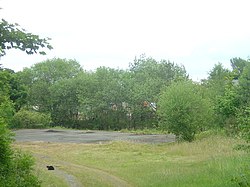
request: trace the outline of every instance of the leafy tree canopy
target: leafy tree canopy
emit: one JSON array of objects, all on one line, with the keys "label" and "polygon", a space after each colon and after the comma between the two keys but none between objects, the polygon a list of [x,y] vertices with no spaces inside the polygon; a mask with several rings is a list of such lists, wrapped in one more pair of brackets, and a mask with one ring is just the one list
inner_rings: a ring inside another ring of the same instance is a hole
[{"label": "leafy tree canopy", "polygon": [[[40,182],[38,181],[37,177],[33,175],[33,171],[32,166],[34,165],[33,161],[30,156],[21,153],[12,149],[11,145],[12,139],[12,133],[8,130],[7,126],[11,124],[14,112],[14,108],[14,103],[12,102],[18,103],[22,96],[25,91],[20,85],[18,80],[15,75],[14,71],[6,69],[0,67],[0,186],[40,186]],[[52,47],[46,42],[50,39],[41,39],[36,35],[30,34],[32,33],[27,33],[16,24],[9,24],[7,21],[3,20],[0,23],[0,57],[5,55],[7,49],[15,48],[24,51],[29,54],[37,53],[38,52],[41,54],[45,54],[45,52],[39,50],[40,47],[46,47],[52,50]],[[22,105],[18,104],[15,107],[18,108]]]},{"label": "leafy tree canopy", "polygon": [[249,62],[249,61],[239,58],[234,58],[230,60],[232,68],[233,68],[234,79],[238,79],[243,72],[244,68]]},{"label": "leafy tree canopy", "polygon": [[49,43],[50,38],[41,38],[37,35],[35,35],[31,33],[25,32],[27,31],[23,29],[17,24],[11,24],[6,21],[6,20],[2,19],[0,22],[0,57],[5,55],[6,54],[6,50],[14,48],[14,49],[18,49],[24,51],[28,54],[32,54],[37,53],[44,55],[47,54],[43,51],[39,48],[44,48],[53,49],[53,48]]}]

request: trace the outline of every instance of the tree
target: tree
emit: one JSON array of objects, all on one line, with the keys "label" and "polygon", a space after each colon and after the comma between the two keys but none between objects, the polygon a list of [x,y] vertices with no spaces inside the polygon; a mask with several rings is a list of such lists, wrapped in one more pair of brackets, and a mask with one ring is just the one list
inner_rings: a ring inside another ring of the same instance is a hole
[{"label": "tree", "polygon": [[[120,129],[126,126],[126,124],[124,121],[126,117],[126,111],[122,105],[122,103],[127,101],[127,95],[128,91],[126,89],[126,84],[124,80],[124,76],[126,72],[122,70],[117,70],[110,68],[100,67],[94,72],[90,74],[90,77],[85,77],[85,81],[81,81],[80,86],[82,90],[83,90],[85,94],[81,94],[80,98],[82,106],[80,110],[86,112],[92,116],[87,116],[92,118],[91,122],[92,122],[94,127],[100,129]],[[88,90],[84,89],[87,85]],[[88,85],[85,83],[88,82]]]},{"label": "tree", "polygon": [[158,110],[157,112],[160,120],[160,124],[163,129],[167,130],[172,133],[174,133],[177,137],[186,141],[192,141],[196,133],[200,131],[208,128],[212,122],[212,112],[209,100],[203,98],[199,91],[199,85],[195,85],[190,81],[182,81],[173,83],[162,92],[158,104]]},{"label": "tree", "polygon": [[186,79],[188,77],[186,73],[185,68],[181,66],[179,66],[169,61],[163,60],[159,62],[152,58],[147,58],[143,56],[142,55],[139,59],[135,59],[133,64],[130,64],[130,69],[131,77],[135,84],[133,90],[135,92],[141,92],[137,94],[134,94],[138,96],[141,97],[136,99],[142,99],[142,101],[148,100],[149,101],[155,101],[158,96],[160,92],[162,87],[167,86],[173,81]]},{"label": "tree", "polygon": [[226,78],[224,85],[224,94],[219,94],[214,96],[216,102],[214,102],[214,106],[216,114],[221,122],[221,126],[225,128],[230,134],[236,135],[240,133],[241,129],[240,127],[243,121],[248,121],[246,120],[241,120],[246,116],[248,109],[249,102],[250,82],[249,83],[250,75],[250,65],[249,61],[239,58],[234,58],[230,60],[233,71],[229,72]]},{"label": "tree", "polygon": [[241,99],[241,103],[243,104],[247,104],[248,102],[250,105],[250,62],[249,60],[247,64],[244,68],[240,77],[239,78],[238,87],[238,91]]},{"label": "tree", "polygon": [[[250,105],[246,106],[244,106],[237,110],[236,114],[236,118],[237,124],[236,129],[239,136],[244,139],[249,143],[250,143]],[[248,149],[250,149],[250,145],[247,146],[249,146]]]},{"label": "tree", "polygon": [[234,76],[234,79],[238,79],[241,75],[243,71],[245,66],[249,63],[248,61],[240,58],[233,58],[230,60],[231,64],[232,69],[233,67],[233,72],[232,72]]},{"label": "tree", "polygon": [[[217,63],[210,72],[207,80],[203,80],[202,85],[204,88],[206,97],[210,98],[211,102],[212,100],[213,107],[214,109],[218,109],[218,104],[222,102],[221,101],[222,96],[224,96],[226,91],[228,91],[227,85],[232,81],[230,78],[230,76],[231,72],[227,69],[224,68],[221,63]],[[217,110],[214,114],[215,122],[215,126],[220,127],[224,127],[225,120],[225,116],[220,113],[222,112]]]},{"label": "tree", "polygon": [[[9,126],[14,113],[13,101],[16,102],[16,94],[11,92],[16,88],[11,80],[11,74],[7,71],[0,67],[0,186],[19,186],[40,186],[40,182],[38,181],[37,177],[32,174],[32,166],[34,165],[33,161],[30,156],[21,153],[16,151],[11,148],[12,135],[6,126]],[[9,24],[7,21],[3,20],[0,23],[0,56],[4,56],[6,54],[6,50],[13,48],[19,49],[27,52],[25,53],[31,54],[39,52],[41,55],[46,53],[43,51],[39,51],[39,49],[44,47],[52,49],[48,42],[49,39],[40,39],[39,36],[27,33],[23,30],[21,30],[17,24]]]},{"label": "tree", "polygon": [[139,59],[135,59],[133,63],[130,66],[129,88],[130,96],[128,102],[133,110],[132,119],[133,124],[134,128],[144,128],[146,127],[151,128],[157,124],[157,120],[155,112],[150,106],[150,104],[155,105],[158,101],[159,95],[163,87],[168,86],[174,81],[183,80],[187,79],[187,75],[184,67],[175,64],[169,61],[163,60],[159,62],[152,58],[146,58],[145,56],[141,56]]},{"label": "tree", "polygon": [[25,31],[24,29],[20,28],[18,24],[11,24],[6,21],[6,20],[2,19],[0,23],[0,57],[5,55],[6,54],[6,50],[14,48],[14,49],[18,49],[24,51],[28,54],[33,54],[39,52],[39,54],[43,54],[43,55],[47,54],[43,51],[40,51],[40,48],[45,48],[52,49],[52,47],[49,43],[50,38],[41,38],[37,35],[32,34]]},{"label": "tree", "polygon": [[205,82],[205,86],[207,87],[210,94],[211,94],[210,97],[216,100],[215,98],[224,94],[226,85],[227,83],[227,78],[229,75],[229,70],[225,69],[220,62],[213,67],[213,68],[209,73],[209,75],[207,81]]},{"label": "tree", "polygon": [[52,92],[50,91],[50,87],[55,84],[61,81],[66,79],[70,79],[76,77],[82,70],[80,64],[74,60],[68,60],[64,59],[54,58],[54,59],[43,61],[45,62],[38,63],[33,66],[29,68],[24,69],[19,75],[22,82],[28,87],[28,91],[29,105],[37,107],[38,111],[42,112],[46,112],[48,113],[52,112],[53,108]]},{"label": "tree", "polygon": [[79,90],[78,88],[79,86],[77,81],[76,78],[71,78],[69,79],[64,79],[59,81],[55,83],[49,87],[49,92],[51,96],[51,108],[50,112],[52,117],[53,123],[53,124],[72,128],[79,128],[77,123],[79,110],[80,103],[78,97]]},{"label": "tree", "polygon": [[[243,70],[242,74],[239,78],[238,90],[237,90],[239,95],[240,105],[236,113],[237,128],[239,131],[239,135],[243,138],[249,143],[250,141],[250,63],[249,60]],[[249,150],[250,148],[250,144],[248,148]]]},{"label": "tree", "polygon": [[232,83],[228,83],[228,84],[226,87],[224,95],[218,97],[217,102],[214,108],[217,116],[220,117],[221,125],[223,127],[228,131],[226,132],[234,133],[234,134],[238,132],[236,132],[234,127],[236,122],[235,115],[238,107],[240,106],[239,99],[237,92],[237,88]]},{"label": "tree", "polygon": [[[9,90],[5,93],[8,93],[8,96],[9,98],[13,103],[16,111],[20,110],[21,107],[25,104],[26,104],[27,98],[27,90],[23,84],[20,81],[17,73],[10,69],[4,68],[2,69],[0,69],[0,77],[2,77],[2,82],[4,77],[5,77],[5,81],[4,82],[5,88],[6,88]],[[3,87],[4,89],[4,86]]]}]

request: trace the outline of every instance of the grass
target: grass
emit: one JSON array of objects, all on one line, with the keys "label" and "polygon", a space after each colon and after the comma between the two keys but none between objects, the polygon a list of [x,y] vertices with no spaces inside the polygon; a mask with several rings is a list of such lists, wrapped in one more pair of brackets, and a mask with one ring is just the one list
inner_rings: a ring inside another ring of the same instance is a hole
[{"label": "grass", "polygon": [[43,182],[43,186],[50,186],[47,184],[53,184],[55,186],[67,186],[67,182],[57,179],[63,176],[55,175],[54,178],[52,173],[44,169],[46,163],[54,164],[60,169],[76,177],[79,182],[85,186],[171,186],[204,187],[209,186],[213,187],[236,186],[238,185],[231,180],[249,166],[250,157],[246,152],[234,150],[233,147],[242,142],[237,140],[218,135],[212,135],[189,143],[150,144],[137,144],[129,142],[115,142],[104,144],[66,144],[37,142],[31,143],[16,143],[15,146],[23,150],[28,151],[35,155],[37,161],[36,170],[40,174],[39,176]]},{"label": "grass", "polygon": [[37,169],[35,171],[40,180],[42,180],[42,186],[45,187],[66,187],[68,186],[66,181],[60,177],[56,175],[55,175],[52,173],[48,172],[42,168],[41,167],[37,167]]},{"label": "grass", "polygon": [[166,131],[155,128],[145,128],[143,129],[133,129],[135,130],[127,129],[121,129],[120,132],[127,133],[131,133],[139,135],[146,135],[161,134],[168,134],[168,132]]}]

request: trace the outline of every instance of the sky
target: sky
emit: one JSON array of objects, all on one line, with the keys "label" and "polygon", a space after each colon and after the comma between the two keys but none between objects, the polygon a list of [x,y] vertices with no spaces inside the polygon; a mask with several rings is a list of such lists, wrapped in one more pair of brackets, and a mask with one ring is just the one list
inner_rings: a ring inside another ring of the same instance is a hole
[{"label": "sky", "polygon": [[159,61],[162,59],[169,60],[185,67],[191,78],[196,81],[207,77],[208,73],[218,62],[222,63],[225,68],[230,68],[230,59],[236,57],[240,57],[244,59],[248,59],[250,55],[250,25],[249,23],[250,13],[249,9],[250,5],[250,0],[128,0],[62,0],[58,1],[54,0],[0,0],[0,17],[11,23],[17,23],[31,33],[36,34],[43,38],[48,37],[53,39],[50,42],[54,49],[50,51],[46,50],[47,56],[35,55],[27,55],[26,53],[15,50],[11,50],[7,51],[7,55],[0,59],[0,63],[3,67],[12,69],[16,71],[20,71],[25,67],[30,67],[35,64],[53,58],[59,58],[74,59],[80,63],[85,70],[94,70],[101,66],[123,69],[127,69],[134,59],[139,57],[143,54]]}]

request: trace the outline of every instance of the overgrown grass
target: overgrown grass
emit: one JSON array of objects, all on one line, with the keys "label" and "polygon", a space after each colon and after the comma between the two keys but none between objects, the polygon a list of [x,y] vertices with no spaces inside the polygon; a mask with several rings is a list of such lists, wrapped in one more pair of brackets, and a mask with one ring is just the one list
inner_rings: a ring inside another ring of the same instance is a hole
[{"label": "overgrown grass", "polygon": [[150,128],[145,128],[143,129],[124,129],[120,130],[120,132],[127,133],[131,133],[141,135],[146,135],[161,134],[168,134],[168,132],[167,131],[155,128],[149,129]]},{"label": "overgrown grass", "polygon": [[44,187],[67,187],[68,185],[67,183],[63,178],[56,175],[52,172],[47,172],[49,171],[45,170],[45,166],[44,168],[41,166],[36,166],[36,174],[42,182],[41,186]]},{"label": "overgrown grass", "polygon": [[[16,146],[33,153],[37,159],[37,168],[41,170],[46,161],[58,165],[59,168],[75,176],[85,186],[117,186],[120,182],[111,176],[116,177],[130,186],[163,186],[176,187],[180,186],[203,187],[209,186],[213,187],[238,186],[237,181],[231,181],[236,177],[247,167],[249,167],[250,159],[249,154],[243,151],[238,151],[232,148],[242,141],[219,135],[210,135],[190,143],[146,144],[137,144],[129,142],[115,142],[104,144],[69,144],[47,143],[18,143]],[[55,182],[55,186],[62,186],[54,181],[55,178],[47,177],[52,174],[47,171],[43,171],[41,178],[45,184],[51,184]]]}]

